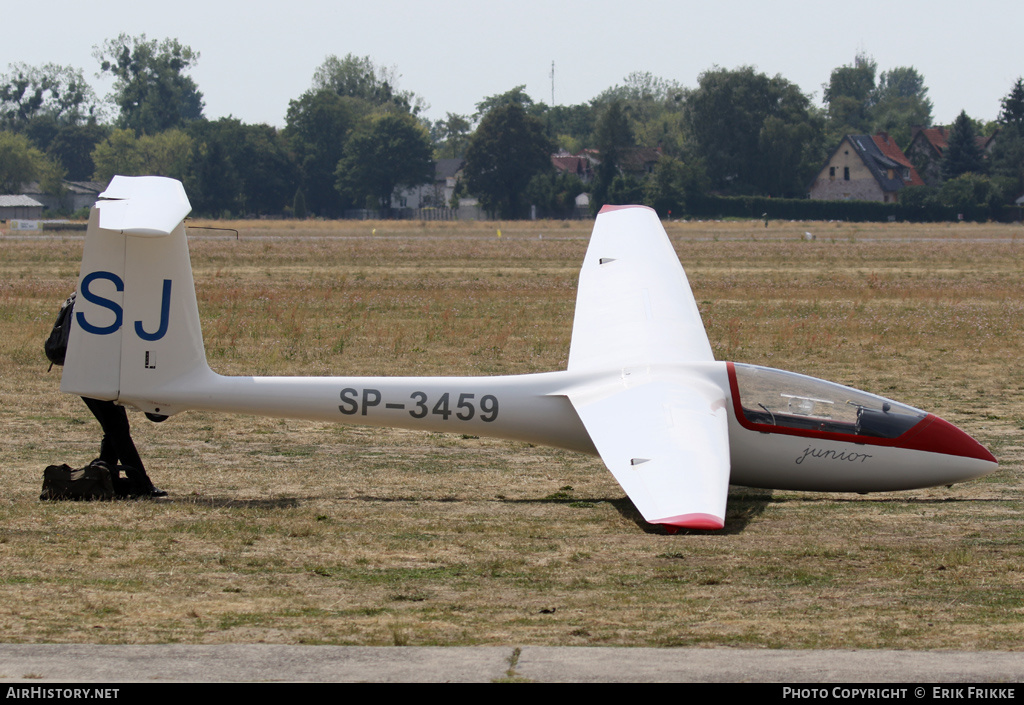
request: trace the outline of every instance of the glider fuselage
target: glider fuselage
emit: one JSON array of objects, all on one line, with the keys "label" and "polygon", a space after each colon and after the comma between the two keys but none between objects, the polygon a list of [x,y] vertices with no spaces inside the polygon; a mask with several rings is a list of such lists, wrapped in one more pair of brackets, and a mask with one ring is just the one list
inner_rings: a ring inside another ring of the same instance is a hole
[{"label": "glider fuselage", "polygon": [[[935,416],[906,407],[909,427],[889,438],[857,434],[856,424],[846,429],[841,421],[809,413],[790,415],[791,426],[784,425],[781,412],[769,423],[760,423],[743,411],[733,363],[713,362],[653,368],[625,368],[617,374],[563,371],[511,376],[447,377],[227,377],[205,369],[194,379],[182,381],[159,395],[161,402],[150,405],[136,399],[133,405],[156,414],[176,413],[184,408],[217,412],[242,413],[360,425],[483,436],[534,443],[597,455],[595,445],[564,391],[586,385],[629,388],[672,376],[674,366],[679,374],[696,375],[722,388],[727,400],[732,484],[773,489],[868,492],[902,490],[961,482],[990,472],[995,459],[971,437]],[[857,392],[831,383],[773,369],[742,365],[745,370],[765,371],[783,379],[811,380],[834,390]],[[883,404],[895,402],[860,393]],[[778,391],[779,398],[792,399],[794,395]]]}]

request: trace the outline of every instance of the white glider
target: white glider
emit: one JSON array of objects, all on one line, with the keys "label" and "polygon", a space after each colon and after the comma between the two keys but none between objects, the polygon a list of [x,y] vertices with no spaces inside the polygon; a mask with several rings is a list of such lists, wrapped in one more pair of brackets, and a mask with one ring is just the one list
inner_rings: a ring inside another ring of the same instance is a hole
[{"label": "white glider", "polygon": [[480,377],[252,377],[216,375],[207,365],[183,219],[191,209],[180,182],[162,177],[115,177],[90,215],[74,320],[61,387],[63,392],[118,402],[158,420],[191,409],[487,435],[599,454],[646,521],[674,528],[717,529],[724,527],[729,484],[782,489],[871,492],[946,485],[994,472],[996,459],[969,435],[931,414],[851,388],[771,368],[715,361],[687,278],[654,210],[640,206],[604,207],[597,218],[581,273],[568,370],[528,375]]}]

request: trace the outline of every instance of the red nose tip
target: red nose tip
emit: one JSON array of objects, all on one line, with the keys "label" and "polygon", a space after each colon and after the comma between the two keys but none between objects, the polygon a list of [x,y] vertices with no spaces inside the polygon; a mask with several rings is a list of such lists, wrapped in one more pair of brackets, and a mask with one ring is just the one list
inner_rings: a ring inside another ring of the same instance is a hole
[{"label": "red nose tip", "polygon": [[959,428],[936,416],[930,414],[910,431],[905,439],[901,438],[898,446],[909,449],[977,459],[989,462],[996,463],[996,458],[980,443]]}]

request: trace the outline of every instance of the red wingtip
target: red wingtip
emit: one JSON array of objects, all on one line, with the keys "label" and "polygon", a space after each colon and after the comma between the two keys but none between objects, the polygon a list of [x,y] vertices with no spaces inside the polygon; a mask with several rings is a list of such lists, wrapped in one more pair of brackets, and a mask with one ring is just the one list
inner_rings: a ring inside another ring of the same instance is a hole
[{"label": "red wingtip", "polygon": [[638,205],[603,205],[598,214],[602,214],[619,210],[639,208],[638,209],[654,210],[648,206]]},{"label": "red wingtip", "polygon": [[682,515],[656,520],[650,523],[663,524],[669,527],[673,527],[677,530],[680,528],[706,530],[719,530],[724,528],[724,520],[714,515],[702,513],[692,513],[690,514]]}]

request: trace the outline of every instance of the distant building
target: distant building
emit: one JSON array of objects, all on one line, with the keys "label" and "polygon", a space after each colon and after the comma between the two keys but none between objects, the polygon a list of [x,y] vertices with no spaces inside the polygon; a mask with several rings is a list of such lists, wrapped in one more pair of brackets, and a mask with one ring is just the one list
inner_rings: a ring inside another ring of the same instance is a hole
[{"label": "distant building", "polygon": [[621,156],[619,165],[622,172],[642,179],[653,173],[656,164],[661,157],[661,148],[635,147],[624,150]]},{"label": "distant building", "polygon": [[914,127],[911,141],[906,150],[906,154],[926,184],[932,186],[938,185],[942,183],[941,166],[944,152],[948,144],[948,129],[941,127],[932,127],[926,128]]},{"label": "distant building", "polygon": [[[565,151],[551,155],[552,165],[560,172],[577,174],[585,183],[589,183],[593,180],[596,168],[601,162],[601,156],[599,151],[595,149],[585,149],[572,156]],[[618,166],[620,173],[642,179],[653,172],[655,166],[662,155],[660,148],[632,147],[621,150]]]},{"label": "distant building", "polygon": [[[601,154],[597,149],[586,148],[573,155],[564,150],[551,155],[551,161],[557,172],[573,174],[579,177],[585,185],[593,182],[597,168],[601,163]],[[621,150],[618,167],[619,173],[629,176],[641,181],[651,174],[662,155],[660,148],[632,147]],[[577,195],[574,217],[579,218],[590,217],[590,194],[585,192]]]},{"label": "distant building", "polygon": [[36,200],[26,195],[0,195],[0,221],[5,221],[14,219],[37,220],[41,218],[44,206]]},{"label": "distant building", "polygon": [[584,183],[590,183],[594,177],[593,165],[591,159],[581,153],[576,155],[572,155],[565,152],[559,152],[551,156],[551,162],[555,169],[560,173],[572,174],[581,179]]},{"label": "distant building", "polygon": [[[949,129],[944,127],[925,127],[914,126],[911,141],[905,151],[906,155],[915,167],[925,183],[931,186],[937,186],[942,184],[942,162],[948,143]],[[987,156],[993,147],[996,135],[987,136],[980,136],[975,139],[983,154]]]},{"label": "distant building", "polygon": [[448,158],[435,161],[434,181],[411,188],[397,189],[392,199],[392,207],[397,208],[444,208],[449,206],[456,187],[459,175],[465,163],[463,159],[457,158]]},{"label": "distant building", "polygon": [[439,159],[435,166],[435,188],[436,200],[442,205],[449,205],[455,192],[463,168],[466,160],[459,158]]},{"label": "distant building", "polygon": [[810,188],[810,198],[825,200],[859,200],[897,202],[900,189],[907,186],[924,184],[915,167],[885,132],[874,135],[846,135],[824,165]]},{"label": "distant building", "polygon": [[85,208],[90,208],[98,199],[99,194],[108,186],[106,182],[84,182],[63,181],[64,193],[60,195],[54,195],[43,192],[38,182],[31,182],[24,185],[19,193],[29,196],[42,204],[47,210],[73,212]]}]

